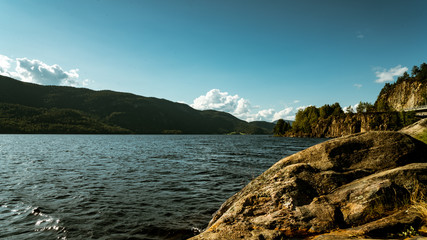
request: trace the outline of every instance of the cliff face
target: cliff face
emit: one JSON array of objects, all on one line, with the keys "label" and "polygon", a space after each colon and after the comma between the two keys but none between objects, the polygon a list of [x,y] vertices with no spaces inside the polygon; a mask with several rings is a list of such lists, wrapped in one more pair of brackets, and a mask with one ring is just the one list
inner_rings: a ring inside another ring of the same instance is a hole
[{"label": "cliff face", "polygon": [[397,130],[404,126],[407,119],[413,117],[411,114],[392,112],[387,113],[365,113],[349,114],[338,116],[331,116],[326,119],[319,119],[316,125],[312,127],[310,134],[289,132],[286,136],[295,137],[321,137],[332,138],[357,133],[361,133],[371,131],[392,131]]},{"label": "cliff face", "polygon": [[191,240],[238,239],[258,240],[291,239],[315,239],[385,238],[394,238],[411,227],[420,233],[426,223],[427,217],[420,208],[425,205],[425,200],[420,196],[425,196],[427,192],[427,145],[405,134],[397,132],[368,132],[330,140],[312,147],[281,160],[225,202],[215,214],[206,230]]},{"label": "cliff face", "polygon": [[427,104],[427,82],[426,78],[417,77],[404,80],[399,80],[392,84],[386,84],[380,93],[375,103],[378,112],[350,114],[330,117],[326,119],[320,119],[316,126],[312,127],[312,133],[308,135],[311,137],[338,137],[350,134],[372,131],[385,130],[397,130],[411,123],[415,120],[414,113],[399,113],[403,110],[426,104]]},{"label": "cliff face", "polygon": [[427,85],[425,81],[402,81],[394,84],[389,87],[386,91],[382,91],[378,97],[376,104],[380,102],[385,103],[394,110],[401,111],[405,109],[412,108],[417,106],[426,104],[427,89]]}]

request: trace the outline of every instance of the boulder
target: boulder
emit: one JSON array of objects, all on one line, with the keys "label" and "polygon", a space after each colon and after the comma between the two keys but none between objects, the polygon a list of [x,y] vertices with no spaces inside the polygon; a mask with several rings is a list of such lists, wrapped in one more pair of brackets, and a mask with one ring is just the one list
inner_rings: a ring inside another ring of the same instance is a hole
[{"label": "boulder", "polygon": [[214,215],[205,231],[190,239],[194,240],[211,239],[304,239],[308,238],[325,239],[344,239],[357,237],[374,238],[386,238],[405,231],[411,227],[415,229],[421,228],[427,219],[416,205],[417,199],[425,202],[422,198],[427,189],[427,145],[403,133],[395,132],[367,132],[333,139],[307,149],[281,160],[225,202]]},{"label": "boulder", "polygon": [[416,137],[423,133],[427,128],[427,118],[425,118],[400,130],[400,132],[405,133],[414,137]]}]

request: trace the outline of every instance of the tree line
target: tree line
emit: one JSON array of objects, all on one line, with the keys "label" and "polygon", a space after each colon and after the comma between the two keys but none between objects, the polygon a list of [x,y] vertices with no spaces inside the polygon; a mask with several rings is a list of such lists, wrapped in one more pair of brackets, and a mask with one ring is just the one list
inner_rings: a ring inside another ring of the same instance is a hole
[{"label": "tree line", "polygon": [[[312,106],[299,110],[296,115],[295,120],[292,124],[282,119],[279,119],[276,124],[273,131],[275,136],[309,136],[315,129],[319,122],[326,124],[331,124],[333,119],[343,119],[355,117],[358,115],[369,115],[370,120],[369,125],[370,129],[377,130],[397,130],[405,126],[412,124],[418,120],[414,112],[398,112],[394,111],[384,112],[379,112],[375,109],[373,104],[362,102],[356,107],[356,112],[350,111],[344,111],[338,103],[331,105],[327,104],[319,108]],[[379,128],[386,123],[386,129]]]},{"label": "tree line", "polygon": [[73,109],[60,109],[54,108],[50,109],[42,108],[29,107],[16,104],[12,104],[0,103],[0,133],[6,133],[10,134],[19,133],[36,133],[55,134],[59,133],[82,134],[92,133],[103,134],[117,134],[130,133],[130,131],[119,127],[106,124],[98,120],[94,117]]}]

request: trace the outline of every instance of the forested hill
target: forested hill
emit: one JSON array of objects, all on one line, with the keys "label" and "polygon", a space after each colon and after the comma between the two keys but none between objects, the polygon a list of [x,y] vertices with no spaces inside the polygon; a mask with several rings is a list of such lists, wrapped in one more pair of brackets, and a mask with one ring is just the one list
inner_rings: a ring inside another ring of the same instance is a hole
[{"label": "forested hill", "polygon": [[196,110],[185,104],[177,103],[162,99],[112,91],[97,91],[81,88],[57,86],[45,86],[23,82],[4,76],[0,76],[0,133],[148,133],[152,134],[163,133],[208,134],[223,134],[233,132],[238,132],[250,134],[266,134],[272,132],[272,126],[270,130],[241,120],[227,113],[212,110],[202,111]]}]

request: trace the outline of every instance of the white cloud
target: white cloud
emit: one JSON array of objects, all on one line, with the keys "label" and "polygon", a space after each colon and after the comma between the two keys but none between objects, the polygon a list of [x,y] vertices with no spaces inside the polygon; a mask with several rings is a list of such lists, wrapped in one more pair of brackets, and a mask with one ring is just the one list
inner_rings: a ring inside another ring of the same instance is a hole
[{"label": "white cloud", "polygon": [[193,100],[193,103],[189,105],[196,109],[201,110],[205,110],[209,109],[227,112],[241,119],[249,122],[252,121],[267,121],[271,122],[277,120],[281,118],[288,120],[294,120],[296,111],[293,107],[288,107],[278,112],[273,108],[268,109],[256,110],[260,107],[253,107],[248,99],[242,98],[237,95],[231,95],[227,92],[222,92],[218,89],[212,89],[205,94]]},{"label": "white cloud", "polygon": [[11,62],[13,60],[8,57],[3,55],[0,55],[0,73],[7,72],[9,68],[10,70],[11,64],[10,64]]},{"label": "white cloud", "polygon": [[307,108],[308,107],[312,106],[313,105],[309,105],[305,106],[301,106],[296,109],[298,111],[299,110],[303,110]]},{"label": "white cloud", "polygon": [[243,119],[247,118],[249,114],[252,107],[249,101],[243,98],[241,98],[237,95],[231,95],[227,92],[222,92],[218,89],[212,89],[205,94],[197,98],[196,98],[190,106],[196,109],[205,110],[209,109],[227,112],[232,114],[239,118]]},{"label": "white cloud", "polygon": [[364,85],[360,84],[357,84],[357,83],[353,85],[355,87],[359,89]]},{"label": "white cloud", "polygon": [[[85,86],[89,83],[88,79],[81,80],[78,73],[79,69],[72,69],[68,71],[63,70],[58,64],[49,65],[39,60],[31,60],[27,58],[20,58],[12,59],[4,55],[0,55],[0,74],[14,78],[22,81],[46,85],[78,86]],[[14,68],[11,66],[15,66]]]},{"label": "white cloud", "polygon": [[349,106],[344,108],[343,110],[345,113],[349,113],[350,111],[354,113],[358,112],[356,110],[360,103],[355,103],[357,104],[351,105]]},{"label": "white cloud", "polygon": [[273,121],[275,121],[281,119],[289,120],[293,120],[295,119],[295,115],[294,108],[292,107],[288,107],[280,111],[275,113],[273,117]]},{"label": "white cloud", "polygon": [[407,67],[403,67],[400,65],[397,66],[389,69],[387,69],[381,68],[375,72],[376,78],[377,76],[376,82],[379,83],[389,82],[394,81],[394,77],[404,75],[402,74],[409,70],[408,69]]},{"label": "white cloud", "polygon": [[243,108],[248,105],[247,100],[241,98],[237,95],[232,96],[227,92],[222,92],[218,89],[212,89],[205,94],[207,95],[203,95],[195,99],[191,105],[194,108],[202,110],[211,109],[215,110],[219,110],[229,112],[238,112],[241,113],[247,110]]},{"label": "white cloud", "polygon": [[273,109],[264,109],[259,111],[250,118],[246,119],[248,121],[272,121],[272,119],[275,113],[275,110]]},{"label": "white cloud", "polygon": [[[248,100],[241,98],[237,101],[237,105],[234,111],[234,113],[238,115],[242,115],[247,114],[250,110],[251,106]],[[237,98],[237,95],[236,96]]]}]

